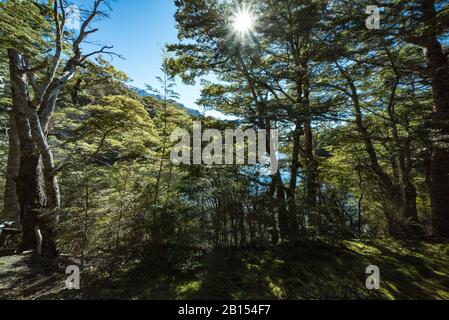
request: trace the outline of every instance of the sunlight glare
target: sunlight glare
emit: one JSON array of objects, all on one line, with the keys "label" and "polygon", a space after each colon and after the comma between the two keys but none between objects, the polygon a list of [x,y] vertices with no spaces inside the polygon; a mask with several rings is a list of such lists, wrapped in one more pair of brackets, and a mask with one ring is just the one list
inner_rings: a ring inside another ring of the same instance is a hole
[{"label": "sunlight glare", "polygon": [[245,36],[248,33],[254,29],[254,18],[252,14],[249,10],[243,9],[241,9],[235,14],[232,20],[232,24],[235,31],[239,33],[241,36]]}]

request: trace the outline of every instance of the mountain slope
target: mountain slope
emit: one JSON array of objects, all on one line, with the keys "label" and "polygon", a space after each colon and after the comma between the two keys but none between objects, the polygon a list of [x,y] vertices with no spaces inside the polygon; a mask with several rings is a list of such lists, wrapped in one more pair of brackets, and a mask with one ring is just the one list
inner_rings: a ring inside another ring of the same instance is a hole
[{"label": "mountain slope", "polygon": [[[190,116],[197,117],[201,117],[202,115],[200,111],[187,107],[184,105],[180,103],[170,99],[170,103],[175,106],[182,110],[186,111]],[[131,89],[136,92],[139,96],[144,97],[152,97],[160,101],[164,100],[163,99],[160,95],[152,94],[143,89],[137,87],[131,86],[130,87]]]}]

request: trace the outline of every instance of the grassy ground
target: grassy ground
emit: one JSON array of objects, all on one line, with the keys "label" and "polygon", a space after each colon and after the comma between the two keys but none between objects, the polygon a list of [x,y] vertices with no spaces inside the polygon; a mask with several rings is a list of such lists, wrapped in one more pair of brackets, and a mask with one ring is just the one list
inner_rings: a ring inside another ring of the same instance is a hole
[{"label": "grassy ground", "polygon": [[[65,277],[61,262],[46,274],[23,276],[24,268],[30,272],[28,259],[33,257],[16,257],[13,266],[0,257],[0,298],[75,299],[83,298],[118,299],[449,299],[449,244],[432,244],[421,242],[401,242],[394,240],[381,240],[372,242],[341,241],[332,243],[314,242],[306,242],[294,246],[284,246],[263,250],[222,250],[185,259],[181,258],[181,264],[165,259],[148,258],[144,261],[136,261],[109,267],[116,272],[111,276],[108,272],[96,270],[82,274],[82,291],[65,291],[63,285]],[[365,288],[366,267],[370,265],[378,265],[381,273],[381,290],[369,291]],[[22,284],[16,289],[8,291],[6,282],[14,278],[15,283],[28,282],[29,286]],[[169,255],[177,255],[175,250]],[[6,271],[10,278],[3,275]],[[39,285],[38,278],[44,285]]]}]

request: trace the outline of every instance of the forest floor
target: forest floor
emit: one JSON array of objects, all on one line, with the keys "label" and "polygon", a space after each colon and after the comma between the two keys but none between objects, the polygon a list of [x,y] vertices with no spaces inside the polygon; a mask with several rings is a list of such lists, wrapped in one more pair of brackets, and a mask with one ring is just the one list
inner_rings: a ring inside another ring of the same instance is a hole
[{"label": "forest floor", "polygon": [[[251,299],[449,299],[449,244],[432,244],[424,242],[405,242],[389,239],[365,242],[354,241],[320,242],[306,242],[291,246],[284,245],[267,249],[229,249],[191,255],[185,258],[181,249],[174,249],[166,257],[179,256],[177,260],[154,258],[149,255],[147,259],[111,265],[112,275],[104,269],[89,268],[81,274],[81,290],[65,290],[66,266],[77,262],[66,257],[50,261],[29,254],[0,257],[0,299]],[[370,264],[380,267],[381,279],[381,289],[370,291],[365,288],[366,269]]]}]

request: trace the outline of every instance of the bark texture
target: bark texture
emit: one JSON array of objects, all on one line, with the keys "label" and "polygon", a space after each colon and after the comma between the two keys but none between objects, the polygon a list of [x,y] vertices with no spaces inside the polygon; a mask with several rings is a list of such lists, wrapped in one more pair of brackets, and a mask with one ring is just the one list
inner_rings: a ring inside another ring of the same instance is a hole
[{"label": "bark texture", "polygon": [[16,190],[17,189],[16,184],[19,172],[20,160],[20,146],[15,117],[13,111],[9,111],[8,148],[8,154],[6,178],[4,194],[3,215],[5,219],[16,221],[20,221],[19,206]]},{"label": "bark texture", "polygon": [[438,236],[449,237],[449,207],[448,203],[449,195],[449,66],[447,54],[444,53],[442,46],[438,39],[435,22],[436,18],[435,0],[422,0],[422,7],[423,17],[426,25],[425,40],[432,82],[434,105],[431,127],[432,131],[433,147],[431,162],[430,185],[430,192],[432,204],[432,214],[434,234]]}]

